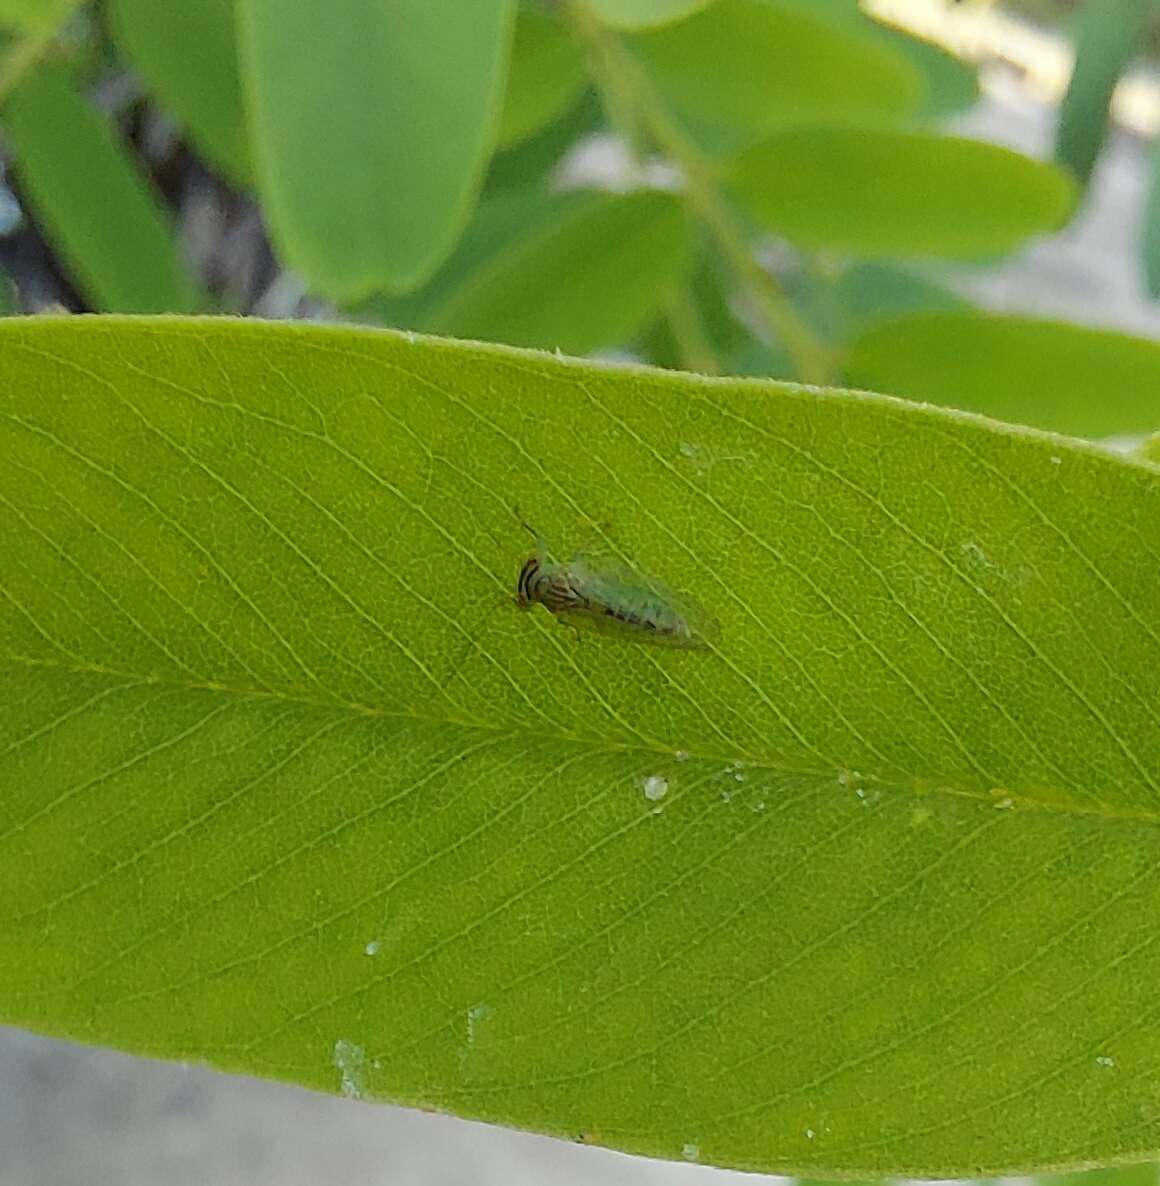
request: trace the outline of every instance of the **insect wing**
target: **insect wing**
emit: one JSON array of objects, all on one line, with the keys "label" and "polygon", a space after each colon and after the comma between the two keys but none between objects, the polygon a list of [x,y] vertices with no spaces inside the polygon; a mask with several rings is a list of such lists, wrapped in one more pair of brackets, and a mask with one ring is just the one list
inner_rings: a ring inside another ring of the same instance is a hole
[{"label": "insect wing", "polygon": [[717,623],[707,612],[690,598],[620,565],[611,565],[598,568],[583,558],[576,558],[567,566],[572,579],[593,608],[583,615],[591,620],[590,624],[604,632],[640,641],[645,640],[664,645],[693,649],[708,647],[719,634]]}]

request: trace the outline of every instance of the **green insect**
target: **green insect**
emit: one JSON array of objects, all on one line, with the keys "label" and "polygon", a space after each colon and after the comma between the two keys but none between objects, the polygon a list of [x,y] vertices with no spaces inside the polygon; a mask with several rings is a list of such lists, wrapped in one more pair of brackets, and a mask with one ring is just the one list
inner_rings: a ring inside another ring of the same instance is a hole
[{"label": "green insect", "polygon": [[630,572],[595,568],[579,557],[566,564],[549,561],[542,543],[524,565],[518,577],[516,603],[523,609],[538,603],[565,622],[576,627],[589,627],[630,640],[688,649],[705,649],[717,629],[707,614],[675,594]]}]

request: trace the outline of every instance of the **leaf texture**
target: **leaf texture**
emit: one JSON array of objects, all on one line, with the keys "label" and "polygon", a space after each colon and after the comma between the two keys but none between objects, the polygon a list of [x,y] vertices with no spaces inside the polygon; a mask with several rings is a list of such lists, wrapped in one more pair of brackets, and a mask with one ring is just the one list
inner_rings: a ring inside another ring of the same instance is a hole
[{"label": "leaf texture", "polygon": [[[1160,604],[1155,577],[1160,521],[1158,470],[1070,442],[874,396],[598,367],[517,351],[367,331],[236,322],[98,319],[0,322],[0,1006],[6,1021],[93,1042],[463,1114],[656,1155],[785,1172],[949,1176],[1147,1156],[1159,1145],[1156,913],[1160,910]],[[542,610],[514,606],[515,578],[532,545],[514,507],[559,554],[599,546],[706,606],[721,624],[707,652],[674,651],[569,632]]]}]

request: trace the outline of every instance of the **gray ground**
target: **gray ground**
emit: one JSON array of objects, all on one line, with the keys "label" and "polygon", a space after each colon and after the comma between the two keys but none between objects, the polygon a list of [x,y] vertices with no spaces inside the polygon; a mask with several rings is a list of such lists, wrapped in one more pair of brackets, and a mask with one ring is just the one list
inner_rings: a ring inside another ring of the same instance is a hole
[{"label": "gray ground", "polygon": [[[410,1186],[451,1186],[458,1183],[579,1186],[703,1186],[774,1181],[692,1166],[647,1161],[542,1138],[379,1105],[369,1105],[195,1068],[156,1063],[0,1028],[0,1186],[91,1186],[165,1183],[169,1186],[296,1186],[308,1183]],[[998,309],[1040,313],[1160,337],[1160,307],[1147,302],[1138,274],[1136,241],[1148,162],[1141,144],[1121,135],[1106,156],[1086,211],[1067,233],[1028,250],[1001,270],[959,272],[955,282],[983,303]],[[1001,103],[991,100],[962,123],[965,131],[1045,155],[1051,134],[1052,112],[1014,94]]]},{"label": "gray ground", "polygon": [[300,1089],[53,1041],[10,1029],[0,1029],[0,1186],[244,1186],[455,1186],[459,1184],[558,1184],[562,1186],[719,1186],[740,1179],[753,1184],[775,1179],[737,1175],[697,1166],[654,1162],[521,1133],[408,1110],[314,1094]]}]

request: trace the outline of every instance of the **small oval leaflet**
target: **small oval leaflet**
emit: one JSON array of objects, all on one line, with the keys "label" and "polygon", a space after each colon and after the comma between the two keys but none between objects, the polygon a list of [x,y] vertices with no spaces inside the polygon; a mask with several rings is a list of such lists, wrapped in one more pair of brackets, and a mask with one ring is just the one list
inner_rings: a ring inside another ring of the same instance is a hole
[{"label": "small oval leaflet", "polygon": [[710,617],[689,602],[653,582],[623,570],[595,568],[579,557],[567,563],[551,562],[542,543],[524,565],[518,577],[516,603],[523,609],[539,604],[566,623],[575,627],[588,627],[626,639],[686,649],[705,649],[717,630]]}]

